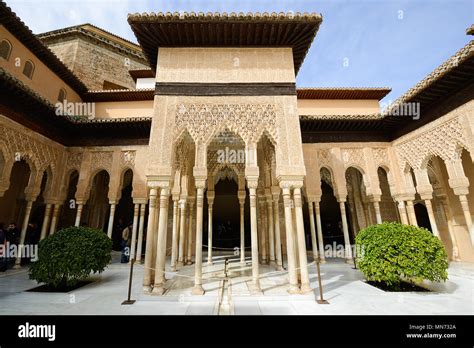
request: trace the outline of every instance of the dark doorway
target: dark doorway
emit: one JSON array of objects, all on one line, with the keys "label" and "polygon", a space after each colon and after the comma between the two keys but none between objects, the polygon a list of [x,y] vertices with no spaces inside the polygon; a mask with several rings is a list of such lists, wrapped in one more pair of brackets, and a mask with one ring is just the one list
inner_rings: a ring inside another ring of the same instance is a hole
[{"label": "dark doorway", "polygon": [[237,195],[238,185],[232,180],[220,180],[215,186],[215,198],[213,206],[213,246],[217,248],[229,248],[240,247],[240,218],[239,203]]},{"label": "dark doorway", "polygon": [[414,206],[417,223],[419,227],[423,227],[427,229],[432,232],[431,225],[429,220],[429,216],[426,207],[422,204],[417,202]]},{"label": "dark doorway", "polygon": [[321,185],[322,193],[320,205],[321,215],[321,220],[323,233],[324,245],[336,243],[336,245],[344,245],[344,240],[342,228],[342,222],[339,204],[335,198],[333,190],[331,186],[326,183],[327,182],[322,181]]}]

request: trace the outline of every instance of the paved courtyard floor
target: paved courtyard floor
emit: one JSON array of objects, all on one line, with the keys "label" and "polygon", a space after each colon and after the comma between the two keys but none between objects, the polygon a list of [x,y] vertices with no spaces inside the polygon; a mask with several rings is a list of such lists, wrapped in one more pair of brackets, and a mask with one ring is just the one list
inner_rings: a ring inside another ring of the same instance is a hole
[{"label": "paved courtyard floor", "polygon": [[224,256],[215,256],[213,265],[208,265],[205,259],[203,265],[203,286],[206,292],[203,296],[192,296],[191,291],[193,283],[194,265],[184,266],[176,273],[167,273],[166,293],[162,296],[152,296],[142,293],[142,282],[144,269],[144,265],[135,265],[131,298],[137,301],[132,305],[120,305],[126,299],[130,266],[118,263],[116,254],[114,260],[102,274],[91,276],[94,282],[69,293],[41,293],[24,291],[36,287],[36,282],[28,279],[27,268],[0,273],[0,314],[7,315],[38,314],[63,314],[67,315],[80,314],[193,315],[230,314],[241,315],[306,314],[323,315],[332,314],[337,315],[354,314],[369,315],[426,314],[430,315],[457,314],[474,314],[474,265],[465,263],[450,263],[448,282],[438,284],[426,282],[422,285],[433,292],[415,292],[395,293],[385,292],[365,283],[362,273],[351,266],[338,260],[333,260],[321,265],[321,276],[325,297],[330,303],[323,305],[315,302],[319,295],[318,281],[314,262],[309,265],[311,285],[314,291],[304,295],[290,295],[286,292],[287,286],[287,274],[267,265],[260,265],[262,295],[251,295],[248,286],[251,275],[251,264],[241,265],[236,258],[231,261],[228,273],[228,282],[224,282]]}]

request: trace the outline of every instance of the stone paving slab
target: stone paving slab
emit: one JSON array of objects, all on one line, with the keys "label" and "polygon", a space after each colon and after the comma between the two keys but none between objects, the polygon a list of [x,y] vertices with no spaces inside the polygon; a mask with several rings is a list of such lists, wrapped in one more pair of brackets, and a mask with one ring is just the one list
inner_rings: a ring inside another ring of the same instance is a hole
[{"label": "stone paving slab", "polygon": [[[310,263],[309,272],[311,285],[313,292],[303,295],[291,295],[287,293],[288,280],[286,272],[277,272],[274,268],[267,265],[260,265],[262,295],[251,295],[248,284],[251,279],[251,265],[231,262],[229,272],[233,313],[237,315],[271,315],[275,314],[290,315],[345,315],[349,314],[372,315],[377,314],[388,315],[407,314],[411,315],[428,314],[436,315],[459,314],[474,314],[474,265],[464,263],[451,263],[449,270],[449,280],[445,283],[424,282],[423,286],[436,292],[415,293],[417,292],[397,293],[385,292],[366,283],[361,273],[350,265],[338,260],[332,260],[321,266],[321,276],[325,297],[331,304],[322,306],[314,301],[320,297],[315,265]],[[129,265],[114,262],[101,274],[92,276],[95,282],[68,293],[36,293],[24,291],[37,286],[36,282],[28,279],[27,269],[11,270],[0,274],[0,314],[16,314],[20,315],[33,314],[114,314],[179,315],[216,314],[218,310],[218,297],[223,275],[223,262],[215,262],[211,265],[203,263],[203,286],[206,291],[204,296],[195,296],[191,294],[194,278],[194,265],[184,266],[176,272],[167,272],[166,293],[162,296],[153,296],[143,293],[142,286],[144,266],[139,264],[135,265],[132,289],[132,298],[137,300],[134,305],[122,306],[121,302],[126,299],[128,287]]]}]

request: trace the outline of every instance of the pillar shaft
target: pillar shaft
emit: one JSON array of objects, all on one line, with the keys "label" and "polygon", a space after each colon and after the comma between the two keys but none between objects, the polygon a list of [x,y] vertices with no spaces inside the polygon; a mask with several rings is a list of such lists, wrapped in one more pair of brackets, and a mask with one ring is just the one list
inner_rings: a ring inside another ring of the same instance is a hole
[{"label": "pillar shaft", "polygon": [[296,222],[299,258],[299,264],[301,276],[301,291],[304,293],[311,291],[307,263],[307,257],[305,236],[303,215],[302,204],[301,189],[297,186],[294,190],[295,211],[296,215]]},{"label": "pillar shaft", "polygon": [[184,244],[186,236],[186,209],[186,205],[185,201],[182,201],[180,205],[180,216],[181,214],[180,221],[179,241],[178,254],[178,266],[183,266],[184,264],[184,248],[185,244]]},{"label": "pillar shaft", "polygon": [[283,188],[282,192],[284,205],[286,238],[287,246],[288,272],[290,288],[289,289],[289,293],[296,293],[299,291],[298,286],[298,282],[296,268],[295,242],[293,230],[293,220],[291,196],[290,195],[291,193],[289,188]]},{"label": "pillar shaft", "polygon": [[153,246],[155,219],[156,209],[157,189],[152,187],[150,191],[149,202],[149,206],[148,219],[146,239],[145,262],[144,267],[144,279],[143,283],[144,291],[149,292],[151,283],[151,271],[153,255],[153,251],[154,245]]},{"label": "pillar shaft", "polygon": [[76,216],[75,221],[75,227],[79,227],[80,226],[80,222],[82,213],[83,205],[82,203],[78,203],[77,206]]},{"label": "pillar shaft", "polygon": [[167,229],[168,223],[168,215],[169,193],[169,189],[166,187],[161,188],[160,197],[159,217],[158,226],[158,233],[156,243],[156,252],[155,275],[154,283],[153,294],[157,294],[161,295],[164,291],[163,285],[165,281],[165,272],[166,250]]},{"label": "pillar shaft", "polygon": [[279,202],[279,194],[278,196],[274,197],[273,202],[274,206],[273,210],[273,214],[275,234],[275,255],[276,259],[277,269],[282,270],[283,268],[282,257],[281,236],[280,225]]},{"label": "pillar shaft", "polygon": [[134,213],[132,231],[131,242],[130,261],[131,263],[131,260],[135,259],[136,251],[136,242],[138,226],[139,206],[139,204],[135,203],[134,206]]},{"label": "pillar shaft", "polygon": [[51,216],[51,211],[52,205],[51,203],[47,203],[45,209],[44,217],[41,231],[40,240],[44,239],[47,235],[47,231],[48,229]]},{"label": "pillar shaft", "polygon": [[204,194],[204,184],[201,183],[199,187],[197,182],[197,199],[196,222],[196,240],[195,263],[195,276],[194,287],[192,293],[196,295],[200,295],[204,294],[204,290],[202,286],[202,248],[203,226],[203,216]]},{"label": "pillar shaft", "polygon": [[61,205],[62,204],[57,203],[53,205],[55,206],[54,207],[49,232],[50,235],[54,234],[56,230],[58,221],[59,213]]},{"label": "pillar shaft", "polygon": [[244,210],[244,204],[245,200],[241,200],[240,205],[240,261],[241,263],[245,263],[245,231]]},{"label": "pillar shaft", "polygon": [[22,246],[24,246],[27,230],[31,211],[33,202],[33,200],[28,200],[27,203],[21,231],[20,238],[20,244],[18,250],[18,254],[17,258],[15,262],[15,266],[16,268],[20,267],[22,255],[21,254],[22,250]]},{"label": "pillar shaft", "polygon": [[176,270],[176,266],[178,251],[178,221],[179,217],[178,210],[178,201],[177,199],[173,199],[173,216],[172,237],[172,242],[171,263],[171,271],[175,272]]},{"label": "pillar shaft", "polygon": [[208,208],[208,259],[207,263],[210,264],[212,264],[212,241],[213,237],[212,235],[213,231],[212,224],[213,216],[213,212],[212,203],[209,203]]},{"label": "pillar shaft", "polygon": [[187,247],[187,252],[186,263],[188,264],[192,264],[192,251],[193,231],[193,224],[194,202],[191,202],[189,206],[190,207],[189,211],[188,226]]},{"label": "pillar shaft", "polygon": [[458,195],[461,205],[465,219],[468,230],[470,236],[471,244],[474,245],[474,227],[472,221],[471,215],[468,202],[466,195]]},{"label": "pillar shaft", "polygon": [[352,262],[352,253],[350,239],[349,235],[347,219],[345,206],[345,202],[343,201],[339,201],[343,230],[344,239],[345,247],[345,257],[348,262]]},{"label": "pillar shaft", "polygon": [[373,204],[375,212],[376,220],[377,224],[381,224],[382,223],[382,219],[381,214],[380,205],[378,201],[373,201]]},{"label": "pillar shaft", "polygon": [[268,234],[269,256],[269,260],[271,265],[275,265],[275,246],[274,235],[273,206],[271,198],[268,198],[267,203],[267,218]]},{"label": "pillar shaft", "polygon": [[406,206],[408,217],[409,223],[414,226],[418,226],[415,212],[413,202],[412,200],[407,200],[406,202]]},{"label": "pillar shaft", "polygon": [[316,222],[317,227],[318,243],[319,252],[320,260],[321,262],[325,262],[324,245],[323,235],[321,219],[320,208],[320,202],[319,201],[315,202],[314,201],[315,206]]},{"label": "pillar shaft", "polygon": [[114,203],[110,203],[110,212],[108,224],[107,235],[110,238],[112,238],[113,227],[115,212],[116,204]]},{"label": "pillar shaft", "polygon": [[434,212],[432,206],[431,200],[426,198],[425,203],[428,214],[431,227],[433,233],[436,237],[440,238],[440,237],[437,225],[435,218]]},{"label": "pillar shaft", "polygon": [[312,251],[313,259],[317,261],[318,253],[317,244],[316,233],[314,217],[313,201],[308,201],[308,209],[310,225],[310,229],[312,246]]},{"label": "pillar shaft", "polygon": [[140,207],[139,223],[138,238],[138,242],[136,254],[136,258],[137,262],[141,261],[142,254],[143,234],[144,230],[144,226],[145,208],[146,204],[141,204]]},{"label": "pillar shaft", "polygon": [[407,225],[408,225],[408,219],[406,210],[405,206],[405,202],[403,200],[399,200],[398,203],[398,210],[400,215],[401,223]]},{"label": "pillar shaft", "polygon": [[259,261],[258,243],[257,220],[257,211],[256,182],[252,188],[249,184],[250,213],[251,225],[251,244],[252,266],[252,277],[253,285],[256,291],[260,290],[259,277]]}]

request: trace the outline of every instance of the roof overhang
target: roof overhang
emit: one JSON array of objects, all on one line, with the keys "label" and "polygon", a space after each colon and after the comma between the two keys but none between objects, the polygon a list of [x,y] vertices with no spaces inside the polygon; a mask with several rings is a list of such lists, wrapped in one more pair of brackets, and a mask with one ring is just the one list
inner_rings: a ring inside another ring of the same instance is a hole
[{"label": "roof overhang", "polygon": [[349,88],[345,87],[341,88],[322,87],[320,88],[297,88],[297,95],[298,99],[339,99],[366,100],[375,99],[379,101],[385,97],[391,90],[390,88]]},{"label": "roof overhang", "polygon": [[156,68],[158,51],[160,47],[292,47],[295,73],[298,72],[322,21],[321,15],[314,13],[309,14],[259,13],[252,14],[234,13],[197,14],[193,13],[163,13],[129,14],[128,21],[154,72]]}]

